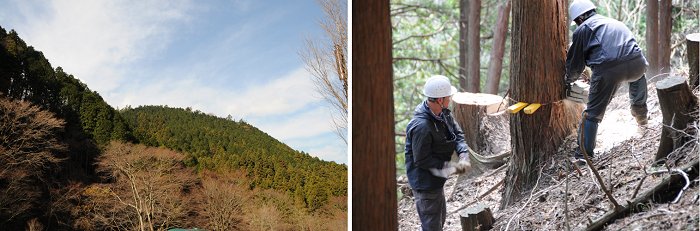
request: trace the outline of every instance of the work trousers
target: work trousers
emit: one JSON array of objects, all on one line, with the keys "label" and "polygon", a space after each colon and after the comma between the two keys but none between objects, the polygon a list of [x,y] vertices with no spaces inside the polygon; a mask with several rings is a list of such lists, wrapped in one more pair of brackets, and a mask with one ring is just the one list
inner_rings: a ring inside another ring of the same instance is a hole
[{"label": "work trousers", "polygon": [[[585,110],[587,118],[597,122],[601,121],[605,113],[606,108],[612,99],[617,90],[622,83],[629,83],[629,96],[632,107],[642,108],[646,109],[647,91],[647,83],[644,75],[647,66],[645,58],[640,55],[630,60],[613,64],[606,64],[594,66],[592,68],[593,73],[591,77],[589,93],[589,100]],[[633,114],[643,112],[646,116],[646,110],[632,110]]]},{"label": "work trousers", "polygon": [[418,190],[413,190],[415,198],[414,198],[418,212],[419,217],[421,221],[421,227],[423,231],[437,231],[442,230],[447,216],[446,206],[446,202],[443,188],[438,188],[440,189],[430,191]]},{"label": "work trousers", "polygon": [[584,112],[581,124],[584,128],[579,127],[579,144],[589,155],[593,155],[593,151],[595,147],[595,138],[597,130],[597,125],[603,118],[607,107],[621,84],[624,83],[629,83],[629,95],[632,115],[638,118],[646,118],[648,110],[646,105],[647,97],[647,82],[644,74],[647,67],[647,63],[644,57],[640,54],[634,58],[625,61],[593,66],[587,106]]}]

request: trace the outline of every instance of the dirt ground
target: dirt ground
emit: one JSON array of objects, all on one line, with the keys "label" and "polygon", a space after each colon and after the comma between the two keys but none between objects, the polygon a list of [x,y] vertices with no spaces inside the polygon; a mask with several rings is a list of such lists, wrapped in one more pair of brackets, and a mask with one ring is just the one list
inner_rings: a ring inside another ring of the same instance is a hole
[{"label": "dirt ground", "polygon": [[[447,206],[448,215],[444,230],[461,230],[459,215],[460,208],[480,203],[489,206],[496,220],[493,230],[568,230],[580,230],[612,209],[612,205],[598,185],[588,166],[579,166],[580,173],[570,165],[570,156],[576,145],[576,136],[572,134],[559,149],[552,161],[543,165],[536,187],[532,191],[527,190],[520,200],[504,209],[499,208],[503,189],[503,185],[497,185],[505,178],[505,168],[490,170],[479,176],[467,179],[458,179],[457,175],[449,178],[445,186],[445,194],[448,199]],[[659,107],[654,83],[649,83],[648,93],[649,123],[644,127],[639,127],[630,113],[627,89],[621,88],[607,109],[605,117],[599,126],[597,137],[594,163],[608,188],[612,188],[612,193],[617,201],[624,204],[632,199],[638,186],[638,194],[652,188],[671,173],[650,174],[644,173],[653,171],[650,167],[658,148],[662,125],[662,117]],[[603,230],[700,230],[699,204],[700,192],[698,185],[699,181],[696,179],[689,183],[689,187],[681,196],[677,204],[665,201],[648,202],[642,211],[617,220],[606,226]],[[400,176],[398,188],[403,192],[398,204],[399,230],[420,230],[420,225],[412,195],[406,181],[405,176]],[[698,145],[696,140],[687,144],[684,148],[669,155],[669,166],[679,167],[699,158]],[[484,194],[496,185],[496,189],[477,200],[480,195]],[[677,194],[667,195],[672,201]]]}]

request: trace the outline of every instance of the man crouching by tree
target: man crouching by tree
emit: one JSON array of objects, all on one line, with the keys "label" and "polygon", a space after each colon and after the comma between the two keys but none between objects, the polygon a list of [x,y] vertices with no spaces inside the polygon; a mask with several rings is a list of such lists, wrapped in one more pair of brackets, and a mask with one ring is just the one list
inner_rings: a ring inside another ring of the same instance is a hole
[{"label": "man crouching by tree", "polygon": [[[422,230],[442,230],[447,215],[446,208],[446,202],[443,188],[448,176],[454,173],[461,174],[472,168],[469,162],[468,149],[462,130],[451,115],[451,111],[448,108],[450,104],[452,95],[458,91],[451,85],[447,77],[438,75],[430,78],[425,83],[423,92],[427,99],[417,106],[414,112],[414,116],[407,125],[405,155],[407,176],[414,195],[416,205],[421,222]],[[450,162],[451,155],[455,150],[461,160],[457,163]]]}]

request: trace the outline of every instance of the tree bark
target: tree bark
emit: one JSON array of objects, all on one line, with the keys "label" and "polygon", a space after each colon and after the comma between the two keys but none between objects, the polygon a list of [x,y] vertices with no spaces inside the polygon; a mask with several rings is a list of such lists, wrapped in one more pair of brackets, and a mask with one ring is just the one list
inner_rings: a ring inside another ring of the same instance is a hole
[{"label": "tree bark", "polygon": [[486,88],[486,93],[493,94],[498,94],[498,91],[501,77],[506,38],[508,27],[508,23],[510,15],[511,2],[507,0],[503,5],[499,6],[498,20],[494,29],[494,36],[492,50],[487,75]]},{"label": "tree bark", "polygon": [[541,1],[537,0],[513,1],[512,12],[513,16],[512,29],[510,81],[511,91],[511,97],[516,101],[542,104],[538,111],[530,115],[519,113],[511,115],[510,124],[512,156],[507,169],[504,191],[500,207],[504,207],[518,199],[523,192],[533,186],[537,178],[537,169],[540,164],[550,159],[566,136],[573,132],[582,110],[580,106],[563,100],[564,90],[561,83],[563,79],[568,25],[566,19],[568,9],[566,0]]},{"label": "tree bark", "polygon": [[352,49],[354,53],[352,60],[353,75],[353,97],[355,102],[372,102],[355,104],[352,111],[354,120],[352,138],[353,156],[353,188],[352,193],[353,203],[353,229],[362,230],[394,230],[398,229],[397,212],[396,171],[394,149],[394,117],[392,70],[392,41],[390,19],[390,9],[388,0],[357,0],[352,3],[357,7],[353,7],[353,45]]},{"label": "tree bark", "polygon": [[697,88],[700,84],[700,66],[699,53],[700,33],[693,33],[695,34],[690,34],[686,36],[687,47],[687,51],[689,70],[689,81],[692,89]]},{"label": "tree bark", "polygon": [[469,3],[468,15],[467,36],[467,87],[465,90],[468,92],[476,93],[480,92],[480,22],[481,0],[470,0]]},{"label": "tree bark", "polygon": [[681,146],[686,142],[693,138],[692,135],[695,131],[686,131],[688,124],[697,121],[698,105],[698,99],[692,92],[684,77],[673,76],[660,81],[656,85],[659,103],[663,118],[663,126],[659,148],[655,157],[655,162],[663,159],[670,153]]},{"label": "tree bark", "polygon": [[659,64],[659,54],[658,45],[659,41],[658,16],[658,0],[647,0],[647,4],[646,31],[646,39],[647,53],[646,57],[649,63],[648,74],[648,78],[652,78],[656,76],[659,71],[658,62]]},{"label": "tree bark", "polygon": [[658,41],[659,48],[658,65],[660,73],[667,77],[670,72],[671,40],[672,18],[672,0],[661,0],[659,6],[659,22],[658,26],[659,32],[659,43]]},{"label": "tree bark", "polygon": [[473,231],[477,230],[479,231],[486,230],[490,230],[495,222],[495,220],[489,207],[481,204],[478,204],[474,206],[466,209],[460,213],[460,221],[463,231]]},{"label": "tree bark", "polygon": [[500,115],[488,116],[499,111],[499,106],[501,111],[505,110],[507,102],[503,102],[503,98],[497,95],[477,93],[457,93],[452,98],[454,104],[454,118],[463,130],[466,142],[470,148],[478,153],[490,152],[492,148],[489,148],[489,144],[493,139],[499,135],[491,133],[506,133],[506,131],[487,129],[485,127],[485,123],[507,123],[507,116]]},{"label": "tree bark", "polygon": [[461,91],[467,91],[468,87],[467,81],[468,77],[468,72],[467,74],[468,66],[468,59],[467,55],[468,51],[467,46],[468,36],[468,32],[467,30],[469,22],[469,18],[467,16],[469,13],[469,0],[460,0],[460,14],[459,33],[460,37],[459,44],[459,87]]}]

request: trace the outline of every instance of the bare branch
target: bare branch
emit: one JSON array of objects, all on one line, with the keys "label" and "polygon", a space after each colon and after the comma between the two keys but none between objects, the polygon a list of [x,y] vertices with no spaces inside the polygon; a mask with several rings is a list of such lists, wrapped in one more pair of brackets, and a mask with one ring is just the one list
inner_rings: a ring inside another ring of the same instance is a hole
[{"label": "bare branch", "polygon": [[321,20],[320,25],[326,32],[326,38],[322,40],[306,39],[306,44],[305,49],[300,51],[299,54],[305,64],[305,68],[312,76],[316,88],[316,92],[328,102],[332,109],[333,118],[331,122],[336,129],[337,135],[347,144],[348,88],[347,55],[347,19],[346,12],[347,6],[345,1],[337,0],[318,0],[319,5],[321,6],[325,14],[325,18]]}]

